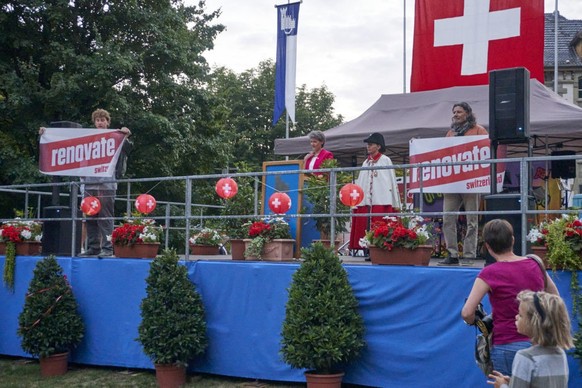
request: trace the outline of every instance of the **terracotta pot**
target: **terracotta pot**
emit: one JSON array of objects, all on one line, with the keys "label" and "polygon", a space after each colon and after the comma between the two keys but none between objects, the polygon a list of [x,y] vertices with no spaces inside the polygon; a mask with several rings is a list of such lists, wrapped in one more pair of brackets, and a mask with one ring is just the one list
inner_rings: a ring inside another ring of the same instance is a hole
[{"label": "terracotta pot", "polygon": [[31,241],[21,242],[15,243],[16,255],[29,256],[33,256],[40,255],[42,246],[41,242]]},{"label": "terracotta pot", "polygon": [[47,357],[41,357],[39,361],[40,365],[41,376],[44,377],[58,376],[66,374],[68,369],[68,357],[69,353],[67,351],[66,353],[54,354]]},{"label": "terracotta pot", "polygon": [[245,241],[242,239],[232,239],[230,240],[231,246],[231,252],[232,260],[245,260],[244,253],[246,246]]},{"label": "terracotta pot", "polygon": [[177,388],[185,385],[186,381],[186,371],[185,367],[173,364],[155,364],[157,382],[160,388]]},{"label": "terracotta pot", "polygon": [[[274,239],[264,245],[261,256],[261,260],[270,261],[288,261],[293,260],[293,248],[295,243],[295,239]],[[250,243],[251,239],[245,239],[245,247]],[[246,260],[257,260],[257,257],[247,257]]]},{"label": "terracotta pot", "polygon": [[533,246],[532,244],[531,249],[532,253],[540,257],[542,260],[546,268],[550,268],[547,258],[547,247],[543,246]]},{"label": "terracotta pot", "polygon": [[125,245],[114,245],[114,253],[116,257],[121,258],[155,258],[158,252],[159,247],[160,243],[143,243],[139,244],[135,244],[131,246]]},{"label": "terracotta pot", "polygon": [[322,374],[316,374],[312,372],[304,372],[308,388],[341,388],[341,385],[344,374],[343,372],[335,374],[326,375]]},{"label": "terracotta pot", "polygon": [[2,242],[0,242],[0,255],[5,255],[6,251],[6,243]]},{"label": "terracotta pot", "polygon": [[[312,241],[313,243],[320,242],[327,248],[329,249],[331,245],[331,240],[327,239],[320,239],[318,240],[314,240]],[[341,242],[340,240],[336,240],[334,245],[335,247],[335,252],[337,253],[340,246]]]},{"label": "terracotta pot", "polygon": [[390,251],[373,246],[369,246],[370,257],[372,264],[389,265],[404,265],[425,266],[429,266],[433,246],[423,245],[415,249],[411,249],[400,247],[395,247]]},{"label": "terracotta pot", "polygon": [[219,247],[217,246],[205,245],[194,244],[190,244],[190,253],[194,255],[204,256],[211,255],[218,255],[219,253]]}]

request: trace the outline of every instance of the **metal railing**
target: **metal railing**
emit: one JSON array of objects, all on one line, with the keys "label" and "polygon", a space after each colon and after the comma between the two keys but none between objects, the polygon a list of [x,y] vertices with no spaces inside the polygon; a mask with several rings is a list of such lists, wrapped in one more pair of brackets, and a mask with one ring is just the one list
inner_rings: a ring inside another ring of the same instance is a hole
[{"label": "metal railing", "polygon": [[[184,251],[187,259],[189,254],[188,238],[192,229],[200,227],[210,220],[262,218],[259,206],[267,176],[308,174],[310,170],[288,170],[239,173],[199,175],[173,177],[164,177],[116,180],[119,186],[115,201],[125,203],[125,214],[131,214],[133,201],[137,195],[133,193],[133,185],[138,184],[143,187],[150,185],[149,192],[159,185],[170,182],[179,182],[184,189],[183,201],[166,201],[162,198],[157,198],[158,207],[152,215],[148,216],[164,226],[164,246],[168,249],[171,238],[170,233],[175,231],[184,233]],[[3,196],[20,196],[24,210],[24,219],[33,219],[41,221],[82,221],[84,218],[79,209],[80,196],[79,191],[82,182],[73,181],[54,183],[37,183],[6,186],[0,186],[0,203],[4,203]],[[486,164],[519,163],[520,169],[519,209],[501,211],[497,210],[461,211],[449,213],[455,215],[463,215],[476,214],[482,216],[521,215],[521,252],[525,254],[527,246],[525,237],[532,222],[532,218],[541,215],[553,215],[565,213],[578,213],[578,210],[568,209],[566,205],[554,210],[547,209],[548,197],[546,186],[545,194],[545,209],[530,208],[531,180],[530,172],[532,163],[543,161],[548,166],[551,161],[582,159],[582,156],[560,156],[509,158],[488,160]],[[346,217],[346,213],[337,212],[337,173],[354,173],[371,170],[393,169],[398,172],[445,166],[464,166],[484,163],[480,161],[463,161],[451,163],[405,164],[381,167],[355,167],[322,169],[317,172],[329,175],[329,186],[330,212],[325,214],[315,214],[303,213],[300,208],[296,213],[284,214],[287,219],[304,219],[329,217],[331,228],[330,239],[335,242],[336,234],[334,218],[339,217]],[[220,210],[224,207],[213,192],[216,181],[223,177],[253,179],[254,206],[247,214],[231,215],[220,214]],[[64,199],[71,210],[71,218],[57,218],[43,217],[43,208],[47,206],[47,199],[52,196],[55,185],[67,191],[59,194],[59,198]],[[392,215],[408,215],[412,213],[427,218],[440,218],[445,214],[441,211],[425,211],[424,195],[426,192],[421,178],[419,190],[414,204],[406,203],[406,208]],[[396,174],[402,176],[404,199],[409,198],[408,174]],[[370,213],[350,214],[351,217],[366,217],[382,216],[386,214]],[[72,238],[71,252],[77,252],[76,241]],[[126,217],[116,216],[108,218],[118,222]],[[205,191],[193,190],[194,185],[205,187]],[[29,214],[30,205],[34,201],[34,214]],[[197,198],[213,198],[213,202],[207,199],[203,201],[196,201]],[[73,235],[75,235],[77,222],[73,222]],[[0,222],[8,221],[13,218],[0,218]]]}]

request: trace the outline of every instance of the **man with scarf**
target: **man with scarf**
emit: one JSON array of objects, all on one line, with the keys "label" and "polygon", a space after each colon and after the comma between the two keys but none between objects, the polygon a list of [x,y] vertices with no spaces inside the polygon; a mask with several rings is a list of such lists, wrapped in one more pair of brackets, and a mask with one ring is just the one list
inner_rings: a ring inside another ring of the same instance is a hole
[{"label": "man with scarf", "polygon": [[[444,195],[443,214],[443,230],[447,248],[449,255],[445,260],[439,262],[439,265],[454,266],[459,265],[459,256],[457,238],[457,215],[451,214],[451,212],[458,212],[462,206],[467,211],[478,211],[480,202],[480,198],[479,194],[467,193],[448,193]],[[453,112],[451,127],[446,136],[464,136],[487,135],[488,133],[486,129],[476,123],[476,119],[469,104],[465,102],[461,102],[453,105],[452,114]],[[474,214],[466,214],[467,228],[463,243],[463,265],[471,265],[474,258],[475,260],[478,238],[478,215]]]}]

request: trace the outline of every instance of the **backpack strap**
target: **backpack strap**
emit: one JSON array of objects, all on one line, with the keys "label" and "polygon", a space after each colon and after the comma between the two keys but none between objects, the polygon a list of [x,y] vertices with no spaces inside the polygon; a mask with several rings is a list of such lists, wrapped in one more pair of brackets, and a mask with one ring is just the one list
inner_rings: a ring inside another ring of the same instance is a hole
[{"label": "backpack strap", "polygon": [[537,263],[541,270],[543,275],[544,283],[544,290],[548,289],[547,288],[547,271],[544,264],[542,260],[538,255],[532,254],[527,254],[526,257],[533,259]]}]

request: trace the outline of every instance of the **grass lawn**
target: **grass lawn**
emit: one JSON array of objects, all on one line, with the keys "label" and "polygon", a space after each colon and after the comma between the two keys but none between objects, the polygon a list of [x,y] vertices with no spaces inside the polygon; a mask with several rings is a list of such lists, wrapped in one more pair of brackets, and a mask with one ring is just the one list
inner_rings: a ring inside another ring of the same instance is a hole
[{"label": "grass lawn", "polygon": [[[69,364],[69,372],[62,376],[42,379],[40,375],[40,367],[37,360],[14,357],[0,356],[0,388],[20,388],[37,387],[41,388],[86,387],[156,387],[155,372],[151,370],[99,367],[76,364]],[[204,388],[209,387],[217,388],[246,387],[267,387],[292,388],[305,387],[305,384],[279,382],[271,381],[261,381],[204,374],[190,374],[187,379],[186,387]]]}]

